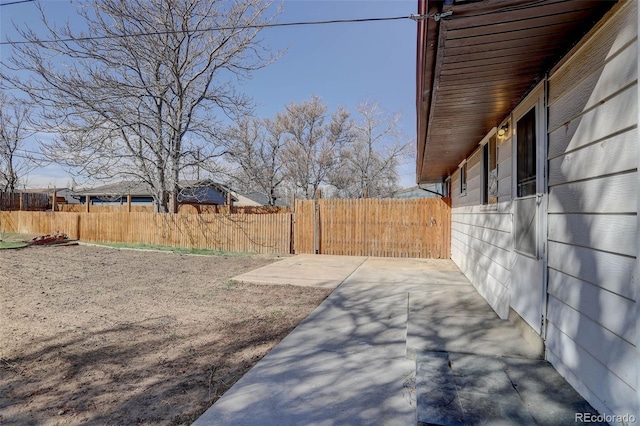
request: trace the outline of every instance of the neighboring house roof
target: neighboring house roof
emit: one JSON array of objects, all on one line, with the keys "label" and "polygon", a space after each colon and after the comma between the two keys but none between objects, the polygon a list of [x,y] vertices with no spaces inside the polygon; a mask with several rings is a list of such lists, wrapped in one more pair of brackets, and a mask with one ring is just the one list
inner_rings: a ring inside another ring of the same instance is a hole
[{"label": "neighboring house roof", "polygon": [[137,181],[123,181],[99,186],[91,188],[81,189],[74,191],[74,195],[79,196],[93,196],[97,197],[102,196],[123,196],[130,195],[134,197],[150,197],[151,193],[149,187],[146,183]]},{"label": "neighboring house roof", "polygon": [[[259,204],[223,185],[211,180],[202,180],[198,181],[182,181],[183,192],[179,196],[179,201],[185,203],[204,203],[211,202],[211,197],[215,197],[215,201],[220,204],[224,204],[227,192],[231,194],[234,205],[239,206],[259,206]],[[146,183],[137,181],[123,181],[95,187],[74,191],[74,196],[81,198],[87,196],[100,198],[101,197],[121,197],[129,195],[133,197],[146,198],[151,198],[152,196],[149,186]],[[204,188],[210,188],[223,195],[217,197],[213,193],[199,191]]]},{"label": "neighboring house roof", "polygon": [[53,196],[54,192],[56,193],[56,197],[59,202],[62,198],[68,203],[77,203],[78,201],[72,197],[73,191],[69,188],[54,188],[49,187],[45,188],[29,188],[15,191],[21,193],[42,193],[50,195],[48,196]]},{"label": "neighboring house roof", "polygon": [[[260,204],[261,205],[268,205],[269,199],[265,194],[257,192],[253,192],[246,194],[246,196],[255,202]],[[277,198],[275,204],[277,206],[288,206],[289,204],[285,200],[281,198]]]},{"label": "neighboring house roof", "polygon": [[58,194],[69,192],[71,190],[68,188],[54,188],[48,187],[46,188],[28,188],[20,190],[16,190],[16,192],[21,193],[45,193],[51,195],[53,195],[54,191]]},{"label": "neighboring house roof", "polygon": [[428,18],[418,20],[416,105],[417,109],[417,179],[419,183],[441,182],[469,154],[476,148],[478,143],[493,127],[498,125],[539,80],[613,5],[614,1],[564,1],[498,0],[466,1],[418,0],[418,15],[441,14],[439,20]]},{"label": "neighboring house roof", "polygon": [[232,195],[235,199],[234,201],[234,205],[240,207],[260,206],[264,205],[248,197],[237,193],[232,191]]},{"label": "neighboring house roof", "polygon": [[429,198],[443,196],[442,191],[441,185],[434,184],[430,186],[425,186],[424,189],[418,186],[402,189],[394,192],[383,198]]},{"label": "neighboring house roof", "polygon": [[261,206],[261,205],[248,197],[239,193],[224,185],[211,180],[202,180],[200,181],[185,181],[183,185],[183,191],[179,197],[179,202],[190,203],[197,203],[203,199],[203,194],[200,190],[203,188],[213,188],[225,197],[219,204],[224,204],[226,200],[226,194],[231,194],[233,205],[241,207],[256,206]]}]

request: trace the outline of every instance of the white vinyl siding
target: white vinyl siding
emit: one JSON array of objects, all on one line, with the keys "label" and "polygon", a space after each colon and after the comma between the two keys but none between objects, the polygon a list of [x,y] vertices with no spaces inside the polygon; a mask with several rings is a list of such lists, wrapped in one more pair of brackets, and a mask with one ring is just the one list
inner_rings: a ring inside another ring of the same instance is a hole
[{"label": "white vinyl siding", "polygon": [[[452,201],[452,220],[451,241],[452,259],[476,287],[478,291],[488,302],[501,318],[507,318],[509,310],[509,298],[512,233],[511,212],[512,205],[510,201],[490,205],[482,206],[482,177],[483,151],[481,146],[467,160],[467,193],[463,195],[454,194]],[[498,145],[498,162],[501,160],[500,153],[502,149],[502,161],[509,164],[511,157],[511,146],[508,142],[509,149],[504,149],[504,145]],[[459,187],[459,171],[452,176],[452,187]],[[510,171],[503,184],[511,188]],[[503,166],[498,163],[498,173]],[[501,198],[510,200],[510,191],[508,196]]]},{"label": "white vinyl siding", "polygon": [[[466,189],[463,193],[458,189],[452,198],[452,207],[462,206],[476,205],[481,203],[482,166],[481,162],[482,156],[481,150],[476,150],[466,161]],[[459,167],[452,177],[452,188],[457,188],[461,188],[460,175],[460,169]]]},{"label": "white vinyl siding", "polygon": [[638,279],[634,275],[637,259],[638,152],[637,23],[637,2],[622,2],[551,73],[549,78],[548,231],[548,302],[546,343],[548,359],[601,414],[618,415],[636,412],[637,363],[636,336]]},{"label": "white vinyl siding", "polygon": [[451,247],[452,259],[501,318],[507,319],[509,311],[509,294],[511,274],[510,267],[512,260],[511,245],[512,247],[511,201],[487,206],[481,206],[453,207],[452,212]]}]

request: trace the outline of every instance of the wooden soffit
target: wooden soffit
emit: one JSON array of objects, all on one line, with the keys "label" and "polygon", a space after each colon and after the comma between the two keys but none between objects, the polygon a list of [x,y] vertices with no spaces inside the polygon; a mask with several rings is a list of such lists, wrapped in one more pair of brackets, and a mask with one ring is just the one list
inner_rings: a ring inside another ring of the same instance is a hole
[{"label": "wooden soffit", "polygon": [[500,123],[527,93],[603,16],[616,2],[597,0],[516,0],[446,1],[418,0],[418,15],[431,15],[418,21],[417,60],[417,183],[441,182],[470,154],[489,130]]}]

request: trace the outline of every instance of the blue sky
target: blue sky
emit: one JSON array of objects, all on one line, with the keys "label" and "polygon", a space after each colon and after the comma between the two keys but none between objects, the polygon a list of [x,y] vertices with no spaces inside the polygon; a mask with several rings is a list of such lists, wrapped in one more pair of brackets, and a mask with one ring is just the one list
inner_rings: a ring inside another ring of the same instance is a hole
[{"label": "blue sky", "polygon": [[[367,98],[378,101],[384,110],[391,113],[398,112],[402,113],[401,128],[407,138],[415,139],[415,81],[416,23],[408,19],[391,21],[270,28],[263,30],[262,35],[267,45],[276,50],[289,50],[276,63],[256,72],[251,80],[244,83],[239,88],[257,103],[256,115],[263,117],[271,117],[288,103],[306,101],[314,94],[320,96],[332,112],[341,104],[353,112],[356,105]],[[407,16],[417,11],[417,1],[365,0],[285,0],[279,22],[288,22]],[[14,37],[11,21],[19,25],[37,25],[38,16],[34,4],[26,3],[2,7],[0,11],[0,36],[4,42],[6,35]],[[30,186],[66,186],[70,180],[67,174],[53,165],[32,173],[29,180]],[[46,6],[56,20],[70,19],[73,27],[74,7],[69,0],[44,1]],[[402,187],[413,186],[415,181],[415,159],[409,158],[400,170]],[[3,58],[10,54],[10,47],[2,46],[1,54]]]}]

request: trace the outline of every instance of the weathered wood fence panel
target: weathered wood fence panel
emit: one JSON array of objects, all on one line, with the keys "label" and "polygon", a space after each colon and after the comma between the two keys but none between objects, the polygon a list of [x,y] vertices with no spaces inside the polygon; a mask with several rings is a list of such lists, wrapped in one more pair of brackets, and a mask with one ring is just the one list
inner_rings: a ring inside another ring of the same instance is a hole
[{"label": "weathered wood fence panel", "polygon": [[[314,234],[318,236],[318,253],[323,254],[395,257],[450,258],[451,215],[449,199],[431,198],[401,200],[397,199],[326,199],[297,201],[295,209],[295,253],[315,253]],[[317,205],[318,224],[314,226],[314,213]]]},{"label": "weathered wood fence panel", "polygon": [[314,244],[314,219],[315,205],[313,200],[295,200],[293,234],[294,238],[293,251],[295,254],[304,253],[315,253]]},{"label": "weathered wood fence panel", "polygon": [[31,211],[40,210],[45,210],[49,207],[50,201],[49,195],[45,193],[28,193],[24,192],[20,193],[16,192],[0,192],[0,210],[5,211],[27,210]]},{"label": "weathered wood fence panel", "polygon": [[79,214],[61,214],[50,212],[16,211],[0,211],[0,231],[7,232],[44,235],[59,232],[64,232],[71,238],[79,238]]},{"label": "weathered wood fence panel", "polygon": [[135,212],[129,213],[81,213],[23,212],[0,212],[0,231],[30,234],[51,234],[64,231],[70,238],[76,238],[89,242],[115,242],[159,245],[188,248],[197,248],[241,252],[272,253],[290,253],[291,237],[291,213],[269,214],[203,214],[199,215],[187,214],[164,214]]}]

